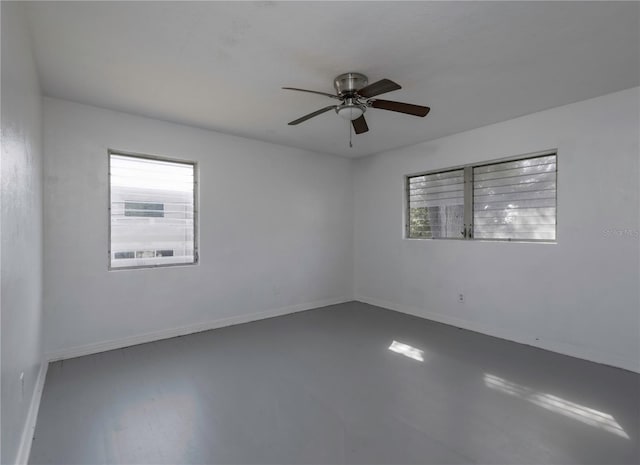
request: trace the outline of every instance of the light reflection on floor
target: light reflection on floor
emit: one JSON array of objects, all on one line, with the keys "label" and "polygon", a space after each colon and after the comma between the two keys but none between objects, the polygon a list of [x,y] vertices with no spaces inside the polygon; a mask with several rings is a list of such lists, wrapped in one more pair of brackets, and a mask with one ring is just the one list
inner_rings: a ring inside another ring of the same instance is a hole
[{"label": "light reflection on floor", "polygon": [[600,428],[624,438],[630,439],[628,435],[614,417],[610,415],[561,398],[550,394],[539,392],[527,387],[504,379],[497,376],[485,373],[484,380],[486,386],[504,393],[521,398],[548,410],[556,412],[586,424]]},{"label": "light reflection on floor", "polygon": [[391,351],[401,354],[409,358],[422,362],[424,362],[423,351],[407,344],[402,343],[394,340],[388,349]]}]

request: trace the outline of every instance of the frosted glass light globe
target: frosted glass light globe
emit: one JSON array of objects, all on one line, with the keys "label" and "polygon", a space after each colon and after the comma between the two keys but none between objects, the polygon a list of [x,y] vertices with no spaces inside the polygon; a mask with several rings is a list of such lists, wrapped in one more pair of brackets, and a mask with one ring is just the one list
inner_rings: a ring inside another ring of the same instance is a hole
[{"label": "frosted glass light globe", "polygon": [[357,106],[345,106],[337,110],[338,115],[347,120],[354,120],[358,118],[364,114],[363,109]]}]

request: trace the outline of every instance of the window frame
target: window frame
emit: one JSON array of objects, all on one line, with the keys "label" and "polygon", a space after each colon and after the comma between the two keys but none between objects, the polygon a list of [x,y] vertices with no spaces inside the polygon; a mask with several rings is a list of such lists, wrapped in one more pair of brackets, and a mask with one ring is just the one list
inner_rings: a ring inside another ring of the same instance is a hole
[{"label": "window frame", "polygon": [[[107,249],[107,271],[133,270],[161,268],[178,267],[198,265],[200,260],[199,251],[199,173],[198,161],[193,160],[189,160],[163,156],[145,154],[114,149],[109,148],[107,151],[107,222],[108,226]],[[194,256],[192,262],[162,264],[140,265],[112,267],[111,252],[111,237],[112,233],[111,220],[111,156],[113,155],[142,159],[147,160],[182,164],[193,166],[193,240]]]},{"label": "window frame", "polygon": [[[444,168],[407,174],[403,176],[403,239],[413,241],[428,241],[432,240],[441,241],[500,242],[535,243],[554,244],[558,243],[558,189],[557,185],[558,179],[558,149],[548,149],[547,150],[512,156],[498,158],[486,161],[453,166]],[[473,233],[474,225],[474,188],[473,169],[475,168],[508,162],[527,160],[551,155],[555,155],[556,159],[555,224],[555,239],[545,239],[481,238],[477,239]],[[427,238],[410,236],[410,203],[409,199],[410,189],[410,179],[414,177],[449,172],[455,170],[464,170],[464,234],[460,237]]]}]

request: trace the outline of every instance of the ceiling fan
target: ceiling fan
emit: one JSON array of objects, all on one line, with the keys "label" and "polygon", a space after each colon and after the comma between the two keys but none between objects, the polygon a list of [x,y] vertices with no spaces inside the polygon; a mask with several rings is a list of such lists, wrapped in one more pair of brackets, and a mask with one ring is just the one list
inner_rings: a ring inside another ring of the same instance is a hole
[{"label": "ceiling fan", "polygon": [[327,106],[288,123],[290,125],[296,125],[333,109],[339,115],[345,119],[350,120],[356,134],[362,134],[369,130],[364,114],[368,108],[374,108],[398,112],[421,117],[425,116],[431,111],[429,107],[393,101],[377,99],[373,97],[392,91],[402,89],[400,85],[388,79],[382,79],[369,85],[367,76],[359,73],[352,72],[339,75],[334,80],[334,87],[336,91],[336,95],[328,93],[290,87],[283,87],[282,89],[312,93],[322,95],[339,100],[339,104]]}]

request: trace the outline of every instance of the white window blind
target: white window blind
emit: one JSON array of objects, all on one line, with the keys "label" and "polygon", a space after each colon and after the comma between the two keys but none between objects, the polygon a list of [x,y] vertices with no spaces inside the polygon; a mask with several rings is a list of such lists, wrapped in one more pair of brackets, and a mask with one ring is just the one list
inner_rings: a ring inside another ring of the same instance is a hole
[{"label": "white window blind", "polygon": [[460,169],[451,171],[408,177],[408,184],[409,226],[408,231],[408,238],[462,238],[464,226],[464,170]]},{"label": "white window blind", "polygon": [[474,167],[473,172],[473,222],[474,238],[479,239],[524,240],[556,240],[556,155],[551,155]]},{"label": "white window blind", "polygon": [[169,161],[114,153],[110,153],[110,268],[143,267],[195,263],[197,259],[195,228],[195,167],[193,163]]}]

